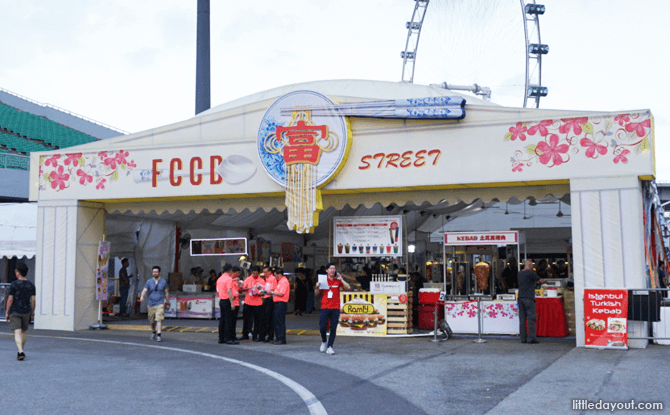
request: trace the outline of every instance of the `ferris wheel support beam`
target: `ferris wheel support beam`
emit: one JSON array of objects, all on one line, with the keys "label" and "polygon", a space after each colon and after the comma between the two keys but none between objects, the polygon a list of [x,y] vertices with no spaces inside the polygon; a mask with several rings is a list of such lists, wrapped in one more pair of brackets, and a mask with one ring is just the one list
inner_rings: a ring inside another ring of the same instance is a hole
[{"label": "ferris wheel support beam", "polygon": [[415,7],[413,12],[411,21],[406,23],[406,27],[408,31],[405,49],[401,54],[401,58],[403,59],[403,66],[401,82],[413,83],[414,71],[420,35],[426,11],[427,11],[429,0],[415,0]]},{"label": "ferris wheel support beam", "polygon": [[[540,97],[548,95],[548,89],[542,85],[542,55],[548,53],[549,49],[547,45],[541,43],[539,16],[545,13],[545,5],[535,4],[535,0],[526,4],[524,0],[520,0],[523,17],[526,52],[525,84],[524,93],[524,102],[523,107],[527,108],[529,98],[534,101],[534,107],[539,109]],[[535,59],[537,64],[536,73],[530,73],[530,63],[531,59]],[[532,43],[531,37],[535,35],[538,42]],[[533,26],[532,31],[528,29],[529,21]]]}]

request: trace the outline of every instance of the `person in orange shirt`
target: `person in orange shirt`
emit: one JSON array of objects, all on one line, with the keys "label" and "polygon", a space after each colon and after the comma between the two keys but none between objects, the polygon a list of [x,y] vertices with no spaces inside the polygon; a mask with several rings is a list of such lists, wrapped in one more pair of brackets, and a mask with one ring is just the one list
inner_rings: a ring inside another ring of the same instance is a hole
[{"label": "person in orange shirt", "polygon": [[236,332],[236,327],[238,312],[240,304],[240,289],[241,285],[240,280],[240,274],[241,270],[237,267],[233,267],[231,290],[232,296],[232,302],[233,308],[231,311],[231,320],[229,337],[237,343]]},{"label": "person in orange shirt", "polygon": [[[347,290],[350,290],[350,286],[337,271],[335,265],[330,262],[326,268],[328,287],[318,287],[315,295],[322,295],[321,306],[321,311],[319,323],[320,331],[322,342],[320,347],[320,351],[331,355],[335,354],[333,348],[340,312],[340,288],[343,287]],[[330,321],[330,334],[326,338],[326,329]]]},{"label": "person in orange shirt", "polygon": [[220,313],[218,343],[221,344],[239,344],[234,339],[230,337],[230,328],[232,313],[235,307],[232,303],[232,286],[233,282],[232,273],[233,268],[230,264],[226,264],[223,269],[223,272],[217,281],[216,286],[219,297]]},{"label": "person in orange shirt", "polygon": [[275,345],[286,344],[286,316],[287,306],[290,295],[290,285],[288,280],[283,273],[283,269],[279,268],[275,272],[277,283],[275,288],[271,293],[274,304],[274,327],[277,341],[273,342]]},{"label": "person in orange shirt", "polygon": [[253,324],[252,340],[256,342],[261,341],[265,338],[266,331],[265,324],[265,319],[263,311],[263,293],[260,292],[265,289],[265,280],[260,275],[260,267],[254,266],[251,268],[252,274],[244,280],[242,291],[245,292],[244,309],[243,314],[245,319],[243,329],[243,339],[248,339],[251,328]]},{"label": "person in orange shirt", "polygon": [[[263,340],[266,342],[272,342],[275,334],[274,325],[274,302],[270,294],[268,294],[263,297],[263,303],[265,319],[267,329],[266,331],[267,337]],[[263,270],[263,275],[265,279],[265,289],[267,293],[273,292],[277,286],[277,280],[272,270],[268,265]]]}]

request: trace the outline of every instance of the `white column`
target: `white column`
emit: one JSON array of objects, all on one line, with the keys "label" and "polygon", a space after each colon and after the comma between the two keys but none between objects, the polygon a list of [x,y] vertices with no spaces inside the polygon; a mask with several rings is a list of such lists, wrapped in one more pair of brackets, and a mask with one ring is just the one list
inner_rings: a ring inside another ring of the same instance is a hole
[{"label": "white column", "polygon": [[95,274],[98,242],[103,238],[105,222],[104,204],[72,200],[70,201],[38,202],[37,247],[35,269],[36,294],[35,329],[67,330],[71,331],[85,329],[97,321],[98,303],[95,299]]},{"label": "white column", "polygon": [[[570,179],[573,251],[573,266],[575,286],[576,338],[578,347],[585,346],[583,297],[585,288],[646,288],[642,194],[641,184],[636,176]],[[646,347],[647,341],[631,341],[629,347]],[[629,329],[635,329],[636,322],[631,322]]]}]

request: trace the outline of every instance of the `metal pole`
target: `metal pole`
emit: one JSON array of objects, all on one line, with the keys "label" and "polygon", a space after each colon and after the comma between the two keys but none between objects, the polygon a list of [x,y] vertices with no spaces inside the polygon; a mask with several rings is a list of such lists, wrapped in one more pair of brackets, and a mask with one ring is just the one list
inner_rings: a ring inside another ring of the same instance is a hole
[{"label": "metal pole", "polygon": [[210,4],[209,0],[198,0],[197,5],[197,45],[196,68],[196,115],[209,109],[211,105],[210,94]]},{"label": "metal pole", "polygon": [[447,339],[438,339],[437,337],[438,323],[438,305],[436,302],[434,305],[434,334],[433,338],[428,341],[433,342],[437,342],[444,341]]},{"label": "metal pole", "polygon": [[478,323],[478,339],[474,340],[474,343],[486,343],[487,341],[483,339],[482,340],[481,334],[482,336],[481,315],[481,297],[477,297],[477,305],[478,311],[477,309]]}]

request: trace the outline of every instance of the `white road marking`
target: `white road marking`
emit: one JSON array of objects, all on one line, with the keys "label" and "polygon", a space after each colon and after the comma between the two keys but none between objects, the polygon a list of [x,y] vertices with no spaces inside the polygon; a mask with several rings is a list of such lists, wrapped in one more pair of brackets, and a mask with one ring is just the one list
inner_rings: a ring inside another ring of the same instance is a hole
[{"label": "white road marking", "polygon": [[207,357],[224,361],[240,365],[259,372],[276,379],[293,390],[304,402],[312,415],[327,415],[327,412],[319,400],[307,389],[298,383],[287,377],[266,368],[238,360],[212,354],[164,346],[150,345],[138,343],[107,340],[52,336],[30,335],[30,337],[54,338],[58,339],[73,340],[96,342],[144,347],[174,351]]}]

